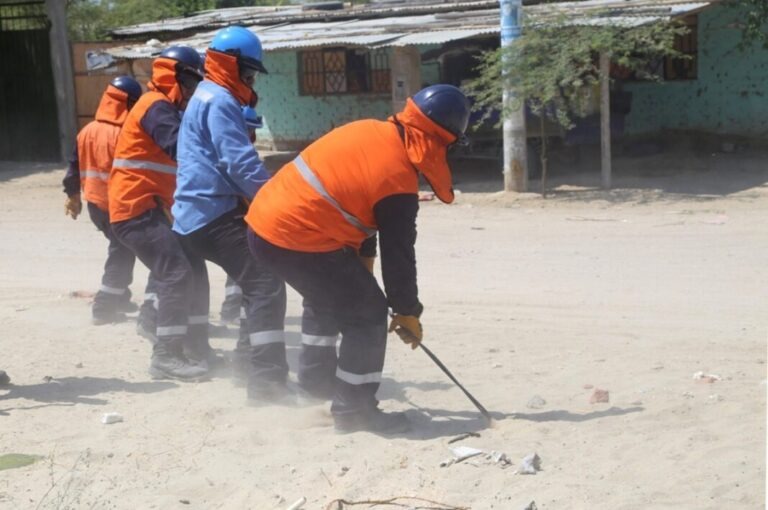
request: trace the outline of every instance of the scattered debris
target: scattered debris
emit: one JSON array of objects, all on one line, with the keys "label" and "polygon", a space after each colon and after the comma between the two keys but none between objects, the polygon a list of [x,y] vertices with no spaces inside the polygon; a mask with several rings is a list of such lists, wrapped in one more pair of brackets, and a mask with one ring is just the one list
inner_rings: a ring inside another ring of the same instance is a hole
[{"label": "scattered debris", "polygon": [[104,424],[112,424],[122,422],[124,421],[122,415],[116,412],[105,413],[102,417],[101,422]]},{"label": "scattered debris", "polygon": [[534,395],[534,396],[530,398],[526,405],[528,408],[535,409],[540,409],[544,407],[547,403],[545,399],[538,395]]},{"label": "scattered debris", "polygon": [[632,402],[630,402],[630,405],[637,406],[642,406],[643,404],[644,403],[640,400],[636,400]]},{"label": "scattered debris", "polygon": [[80,362],[75,365],[75,368],[83,368],[83,363]]},{"label": "scattered debris", "polygon": [[523,458],[519,467],[516,473],[519,474],[535,474],[541,470],[541,459],[536,453],[532,453]]},{"label": "scattered debris", "polygon": [[609,391],[597,388],[595,388],[590,398],[590,404],[603,403],[609,403],[610,399],[609,398]]},{"label": "scattered debris", "polygon": [[95,293],[91,291],[78,290],[74,290],[69,293],[69,297],[71,298],[75,298],[90,299],[95,297]]},{"label": "scattered debris", "polygon": [[179,503],[186,505],[189,505],[190,503],[190,501],[186,499],[181,499],[180,498]]},{"label": "scattered debris", "polygon": [[683,391],[682,396],[685,398],[694,398],[694,394],[688,391],[684,392]]},{"label": "scattered debris", "polygon": [[51,376],[45,376],[44,375],[43,380],[45,383],[49,383],[53,381],[55,379]]},{"label": "scattered debris", "polygon": [[694,373],[692,378],[697,381],[705,383],[713,383],[722,379],[719,375],[713,374],[707,374],[702,371],[697,371],[699,372]]},{"label": "scattered debris", "polygon": [[32,464],[43,458],[43,456],[13,453],[0,455],[0,471],[4,470],[24,467]]},{"label": "scattered debris", "polygon": [[538,508],[535,502],[536,501],[531,501],[528,505],[523,508],[523,510],[538,510]]},{"label": "scattered debris", "polygon": [[423,498],[408,496],[399,496],[384,500],[374,500],[352,501],[341,499],[335,499],[325,506],[324,510],[343,510],[348,506],[368,505],[370,507],[384,505],[396,506],[408,508],[425,508],[423,507],[410,504],[406,505],[403,501],[407,500],[431,504],[428,508],[435,510],[470,510],[470,507],[456,506],[447,504]]},{"label": "scattered debris", "polygon": [[583,387],[583,389],[587,390],[595,388],[594,387],[594,385],[590,384],[584,384]]},{"label": "scattered debris", "polygon": [[448,441],[448,445],[468,438],[471,437],[479,438],[480,434],[476,432],[465,432],[453,438]]},{"label": "scattered debris", "polygon": [[725,398],[718,394],[712,394],[708,396],[710,402],[719,402],[725,400],[723,399]]},{"label": "scattered debris", "polygon": [[430,201],[434,200],[435,196],[436,195],[432,192],[420,191],[418,194],[418,200],[421,201]]},{"label": "scattered debris", "polygon": [[28,309],[28,307],[17,307],[16,309],[15,307],[15,312],[20,312],[27,311]]},{"label": "scattered debris", "polygon": [[497,451],[493,451],[485,458],[497,464],[500,464],[504,469],[513,463],[506,454],[502,452]]},{"label": "scattered debris", "polygon": [[307,501],[306,497],[302,497],[296,501],[287,508],[286,510],[298,510],[302,508],[303,506]]},{"label": "scattered debris", "polygon": [[343,477],[350,469],[350,468],[346,466],[342,466],[340,469],[340,471],[337,476],[339,477]]},{"label": "scattered debris", "polygon": [[499,363],[497,363],[493,365],[492,368],[496,369],[504,367],[503,366],[503,365]]},{"label": "scattered debris", "polygon": [[454,457],[454,461],[457,463],[478,455],[485,453],[484,451],[476,448],[465,446],[451,447],[451,451]]}]

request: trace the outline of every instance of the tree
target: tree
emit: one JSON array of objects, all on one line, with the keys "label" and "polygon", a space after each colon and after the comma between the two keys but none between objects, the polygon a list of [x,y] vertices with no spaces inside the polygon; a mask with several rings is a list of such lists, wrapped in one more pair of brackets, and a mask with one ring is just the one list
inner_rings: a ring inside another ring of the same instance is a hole
[{"label": "tree", "polygon": [[118,27],[189,15],[202,10],[229,7],[264,5],[283,5],[287,0],[67,0],[68,26],[71,40],[80,41],[96,41],[109,39],[109,30]]},{"label": "tree", "polygon": [[743,18],[740,23],[740,27],[742,31],[742,39],[739,45],[739,49],[746,50],[756,45],[762,46],[764,49],[768,49],[768,1],[764,0],[727,0],[725,5],[733,9],[738,9],[740,13],[743,13]]},{"label": "tree", "polygon": [[[573,126],[573,118],[580,115],[585,91],[599,83],[598,55],[603,52],[609,53],[612,63],[645,79],[660,79],[650,70],[649,63],[664,57],[682,57],[674,48],[675,37],[686,33],[687,29],[674,23],[663,22],[637,27],[575,25],[562,18],[553,22],[532,27],[525,31],[525,35],[506,50],[499,48],[485,53],[481,56],[478,68],[479,77],[469,83],[469,91],[476,100],[475,109],[489,111],[500,109],[503,86],[508,86],[516,100],[509,106],[515,110],[521,107],[523,100],[536,116],[543,114],[555,118],[566,128]],[[502,74],[502,61],[508,64],[508,73]]]}]

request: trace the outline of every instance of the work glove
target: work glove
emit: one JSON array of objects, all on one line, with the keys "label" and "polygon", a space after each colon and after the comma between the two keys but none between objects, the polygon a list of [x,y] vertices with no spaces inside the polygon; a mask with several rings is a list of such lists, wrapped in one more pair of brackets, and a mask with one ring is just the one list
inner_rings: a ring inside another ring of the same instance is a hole
[{"label": "work glove", "polygon": [[415,316],[409,315],[393,314],[389,328],[389,332],[395,332],[401,339],[405,343],[410,345],[412,349],[416,349],[421,343],[423,336],[423,330],[419,318]]},{"label": "work glove", "polygon": [[82,205],[81,198],[80,194],[73,194],[75,195],[68,196],[65,202],[65,215],[72,217],[73,220],[77,218],[80,214],[82,210]]},{"label": "work glove", "polygon": [[374,270],[374,265],[376,257],[359,256],[359,258],[365,268],[372,274],[373,274]]}]

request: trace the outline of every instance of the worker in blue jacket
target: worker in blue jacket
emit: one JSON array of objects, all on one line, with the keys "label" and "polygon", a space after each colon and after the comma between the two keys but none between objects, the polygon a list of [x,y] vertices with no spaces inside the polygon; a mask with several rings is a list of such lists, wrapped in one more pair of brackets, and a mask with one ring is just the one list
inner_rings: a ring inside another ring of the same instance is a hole
[{"label": "worker in blue jacket", "polygon": [[251,143],[242,110],[243,106],[255,106],[257,99],[253,86],[257,74],[267,72],[263,64],[261,43],[256,35],[243,27],[227,27],[216,34],[206,53],[205,76],[185,110],[179,134],[177,184],[172,211],[174,221],[173,230],[180,235],[182,245],[186,251],[219,265],[242,289],[250,347],[246,351],[251,361],[247,384],[249,400],[255,403],[283,403],[295,400],[287,385],[288,369],[285,352],[284,327],[286,297],[285,284],[250,256],[243,217],[248,203],[269,178],[267,170]]}]

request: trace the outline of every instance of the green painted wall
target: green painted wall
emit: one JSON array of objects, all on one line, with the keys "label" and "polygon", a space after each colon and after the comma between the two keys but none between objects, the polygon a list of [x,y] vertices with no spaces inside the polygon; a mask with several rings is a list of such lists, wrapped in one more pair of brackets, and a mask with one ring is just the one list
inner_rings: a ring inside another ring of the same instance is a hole
[{"label": "green painted wall", "polygon": [[293,52],[270,52],[265,55],[265,65],[269,71],[269,75],[259,77],[255,87],[259,97],[257,111],[265,118],[265,127],[256,132],[259,143],[272,142],[279,148],[298,148],[315,139],[337,126],[362,118],[385,118],[391,113],[391,95],[361,95],[299,96],[297,53]]},{"label": "green painted wall", "polygon": [[[362,118],[375,118],[384,119],[391,115],[392,103],[391,95],[352,95],[320,96],[299,96],[299,90],[297,53],[292,51],[266,52],[264,63],[270,73],[265,76],[259,76],[255,88],[260,97],[257,110],[264,118],[264,127],[256,132],[259,144],[273,144],[279,149],[287,149],[300,148],[337,126]],[[438,79],[438,67],[434,65],[422,66],[422,82],[427,81],[434,84]],[[425,46],[421,52],[428,50],[432,46]]]},{"label": "green painted wall", "polygon": [[641,134],[667,129],[678,129],[759,137],[768,136],[768,50],[756,49],[742,53],[736,48],[741,36],[740,31],[734,27],[740,17],[738,9],[717,6],[699,13],[699,56],[698,79],[690,81],[673,81],[662,83],[637,83],[624,86],[633,93],[632,110],[627,119],[626,130],[628,134]]}]

